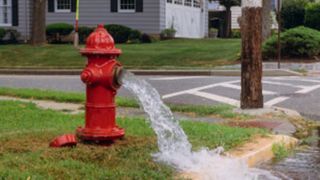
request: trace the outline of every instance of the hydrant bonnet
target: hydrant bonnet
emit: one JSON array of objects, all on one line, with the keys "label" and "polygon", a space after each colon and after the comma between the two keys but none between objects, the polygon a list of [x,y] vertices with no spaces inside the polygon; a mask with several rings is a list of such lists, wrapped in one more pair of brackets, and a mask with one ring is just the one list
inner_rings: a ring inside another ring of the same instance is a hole
[{"label": "hydrant bonnet", "polygon": [[121,50],[116,48],[115,49],[114,41],[112,37],[103,26],[101,23],[95,30],[94,32],[90,34],[86,41],[86,48],[81,50],[80,53],[83,55],[114,55],[118,56],[121,54]]}]

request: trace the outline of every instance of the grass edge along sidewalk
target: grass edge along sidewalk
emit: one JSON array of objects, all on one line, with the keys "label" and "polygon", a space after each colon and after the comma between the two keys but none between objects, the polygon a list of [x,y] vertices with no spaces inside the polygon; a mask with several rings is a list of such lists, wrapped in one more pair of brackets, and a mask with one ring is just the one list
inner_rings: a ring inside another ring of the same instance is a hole
[{"label": "grass edge along sidewalk", "polygon": [[[84,103],[85,99],[85,93],[69,92],[49,90],[35,89],[22,88],[18,88],[0,87],[0,95],[4,96],[8,96],[28,99],[45,100],[50,100],[58,102],[77,103]],[[233,112],[234,107],[229,105],[224,104],[211,106],[188,105],[184,105],[168,104],[172,111],[178,112],[189,113],[193,113],[199,116],[206,116],[213,115],[218,116],[222,118],[239,119],[247,119],[251,117],[245,114],[241,114]],[[139,108],[138,102],[134,99],[126,98],[118,96],[116,98],[116,103],[118,107],[124,107]]]},{"label": "grass edge along sidewalk", "polygon": [[[75,148],[70,148],[52,149],[47,146],[50,140],[58,135],[65,133],[73,133],[76,128],[84,123],[83,114],[71,115],[56,111],[39,109],[33,103],[24,103],[17,101],[0,101],[0,144],[0,170],[1,178],[8,179],[89,179],[100,179],[104,178],[117,179],[129,179],[133,178],[142,179],[170,179],[175,175],[175,171],[171,168],[163,164],[154,162],[152,158],[151,154],[157,152],[156,137],[149,125],[144,119],[134,118],[118,118],[117,123],[122,127],[126,129],[126,135],[124,139],[118,141],[112,146],[97,146],[80,144]],[[181,121],[181,125],[188,136],[195,149],[202,147],[214,148],[218,146],[222,146],[227,150],[242,144],[258,134],[264,134],[267,132],[262,129],[230,127],[210,123],[187,121]]]},{"label": "grass edge along sidewalk", "polygon": [[[117,45],[123,52],[118,59],[127,69],[174,69],[187,68],[194,69],[195,67],[200,68],[208,68],[235,63],[239,56],[240,50],[240,39],[217,39],[213,40],[207,39],[174,39],[176,40],[161,41],[149,44],[121,44]],[[27,45],[1,45],[0,52],[0,67],[13,68],[28,68],[65,69],[81,69],[85,66],[86,58],[81,56],[78,50],[74,48],[71,44],[64,44],[56,45],[51,44],[37,47]]]}]

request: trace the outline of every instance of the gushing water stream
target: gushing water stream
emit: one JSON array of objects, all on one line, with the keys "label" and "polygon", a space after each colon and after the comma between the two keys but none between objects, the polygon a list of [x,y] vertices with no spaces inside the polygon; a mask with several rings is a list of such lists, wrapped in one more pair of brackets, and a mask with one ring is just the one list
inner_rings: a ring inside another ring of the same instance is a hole
[{"label": "gushing water stream", "polygon": [[153,155],[156,161],[165,163],[172,166],[180,171],[189,172],[200,174],[202,179],[227,180],[251,180],[255,179],[260,180],[260,179],[269,180],[278,179],[270,174],[268,171],[258,169],[248,168],[245,162],[232,158],[221,155],[223,148],[219,148],[210,151],[206,148],[201,149],[200,151],[194,152],[191,151],[192,146],[189,142],[184,130],[179,126],[179,122],[174,118],[172,113],[168,107],[163,102],[157,90],[144,80],[140,79],[129,73],[125,73],[123,79],[123,86],[132,92],[137,97],[145,112],[148,114],[151,126],[156,134],[159,148],[159,152]]}]

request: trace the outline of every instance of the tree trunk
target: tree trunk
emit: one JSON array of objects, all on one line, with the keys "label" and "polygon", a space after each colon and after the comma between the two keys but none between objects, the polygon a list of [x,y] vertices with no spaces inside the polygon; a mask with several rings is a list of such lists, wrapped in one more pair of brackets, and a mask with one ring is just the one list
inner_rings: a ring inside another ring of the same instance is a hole
[{"label": "tree trunk", "polygon": [[242,52],[241,56],[242,60],[241,69],[241,109],[263,108],[262,82],[261,84],[262,76],[262,57],[261,53],[262,39],[262,7],[246,7],[242,9],[242,16],[240,21],[242,40]]},{"label": "tree trunk", "polygon": [[32,23],[32,27],[31,44],[34,45],[41,45],[46,43],[46,36],[45,32],[46,26],[45,20],[46,14],[46,0],[33,0],[33,6]]},{"label": "tree trunk", "polygon": [[226,19],[225,23],[226,21],[225,30],[225,37],[230,38],[231,36],[232,20],[231,7],[226,7]]},{"label": "tree trunk", "polygon": [[262,36],[263,42],[268,38],[271,36],[272,22],[271,12],[272,8],[272,4],[271,0],[263,0],[263,13],[262,28]]}]

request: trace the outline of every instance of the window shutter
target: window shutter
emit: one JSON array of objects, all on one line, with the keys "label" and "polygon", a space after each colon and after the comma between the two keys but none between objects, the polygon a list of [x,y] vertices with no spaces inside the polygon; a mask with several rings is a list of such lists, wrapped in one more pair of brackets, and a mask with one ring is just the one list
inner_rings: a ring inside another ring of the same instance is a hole
[{"label": "window shutter", "polygon": [[118,0],[111,0],[111,12],[118,12]]},{"label": "window shutter", "polygon": [[48,0],[48,12],[54,12],[55,8],[54,1],[56,0]]},{"label": "window shutter", "polygon": [[71,12],[76,12],[76,1],[78,0],[71,0]]},{"label": "window shutter", "polygon": [[18,26],[19,22],[18,17],[19,19],[18,8],[18,0],[12,0],[12,26]]},{"label": "window shutter", "polygon": [[136,12],[143,12],[143,0],[136,0]]}]

